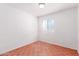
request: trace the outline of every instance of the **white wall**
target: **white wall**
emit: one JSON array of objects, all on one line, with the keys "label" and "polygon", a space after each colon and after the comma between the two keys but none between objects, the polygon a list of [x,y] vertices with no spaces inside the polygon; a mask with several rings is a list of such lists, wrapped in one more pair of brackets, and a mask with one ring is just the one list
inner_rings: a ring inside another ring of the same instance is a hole
[{"label": "white wall", "polygon": [[78,18],[77,16],[78,20],[78,23],[77,21],[78,25],[78,34],[77,32],[78,36],[77,35],[78,39],[78,54],[79,52],[79,4],[78,7]]},{"label": "white wall", "polygon": [[36,22],[37,19],[33,16],[25,12],[19,10],[15,8],[12,8],[3,4],[0,4],[0,53],[3,53],[12,49],[14,49],[19,47],[30,43],[36,41],[37,35],[37,20]]},{"label": "white wall", "polygon": [[[53,14],[54,13],[45,16],[44,14],[44,16],[40,16],[38,22],[39,20],[39,31],[38,29],[39,36],[39,38],[38,36],[39,40],[45,41],[50,43],[59,45],[65,47],[75,49],[77,49],[77,43],[78,45],[77,40],[77,8],[71,8],[69,9],[57,12]],[[54,32],[44,32],[42,28],[42,22],[45,18],[46,17],[50,17],[48,16],[53,17],[51,18],[55,21],[55,25]]]}]

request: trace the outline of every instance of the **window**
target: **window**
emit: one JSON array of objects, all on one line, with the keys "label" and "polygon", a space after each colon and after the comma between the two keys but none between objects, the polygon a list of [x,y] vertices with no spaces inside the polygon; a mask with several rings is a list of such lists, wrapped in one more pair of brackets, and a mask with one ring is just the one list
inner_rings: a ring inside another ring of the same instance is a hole
[{"label": "window", "polygon": [[54,20],[49,18],[50,19],[47,19],[43,20],[43,30],[49,32],[54,32]]}]

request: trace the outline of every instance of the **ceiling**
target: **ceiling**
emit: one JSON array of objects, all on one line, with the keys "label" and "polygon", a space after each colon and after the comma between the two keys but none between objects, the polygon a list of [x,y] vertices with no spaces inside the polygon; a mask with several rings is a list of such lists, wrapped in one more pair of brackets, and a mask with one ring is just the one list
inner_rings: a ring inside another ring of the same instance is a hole
[{"label": "ceiling", "polygon": [[51,13],[55,12],[69,8],[76,7],[77,5],[77,3],[46,3],[45,8],[39,8],[38,3],[8,3],[7,5],[12,7],[17,8],[21,10],[29,13],[35,16],[40,16]]}]

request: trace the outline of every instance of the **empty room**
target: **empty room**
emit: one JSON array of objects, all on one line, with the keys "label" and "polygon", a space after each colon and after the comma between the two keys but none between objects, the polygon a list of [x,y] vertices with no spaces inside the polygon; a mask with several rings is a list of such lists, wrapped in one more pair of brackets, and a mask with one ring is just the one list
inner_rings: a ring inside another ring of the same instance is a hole
[{"label": "empty room", "polygon": [[79,14],[79,4],[77,3],[0,3],[0,56],[78,56],[79,54],[79,16],[78,18]]}]

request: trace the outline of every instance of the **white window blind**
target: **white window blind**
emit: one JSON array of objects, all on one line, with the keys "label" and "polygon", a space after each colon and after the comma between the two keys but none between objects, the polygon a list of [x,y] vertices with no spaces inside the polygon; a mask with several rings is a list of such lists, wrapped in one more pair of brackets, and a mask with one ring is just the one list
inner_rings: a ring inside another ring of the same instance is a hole
[{"label": "white window blind", "polygon": [[49,32],[54,32],[54,20],[50,18],[48,19],[44,19],[43,22],[43,30]]}]

